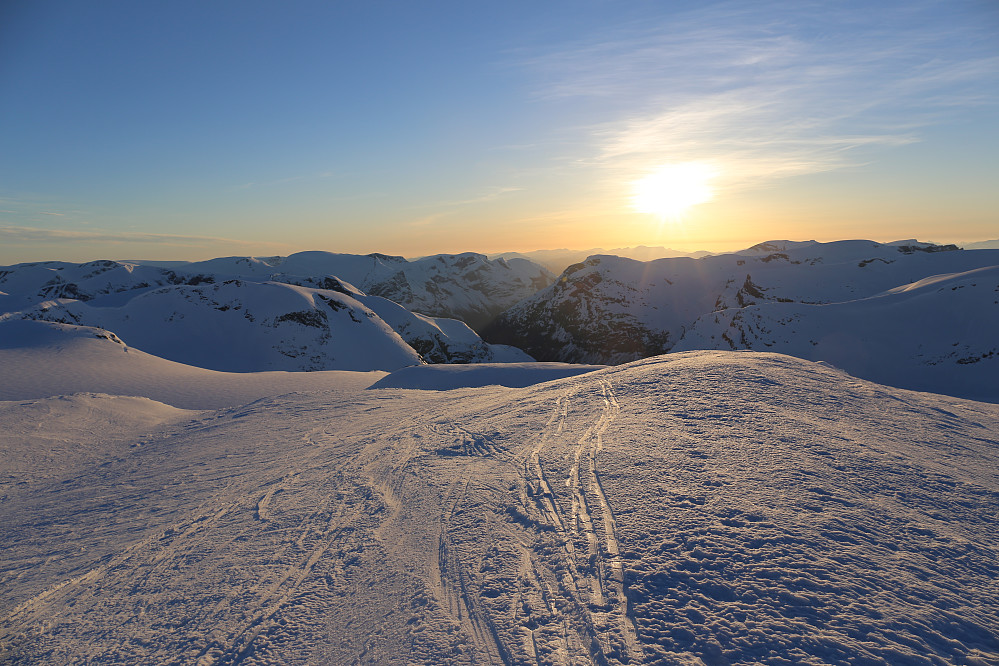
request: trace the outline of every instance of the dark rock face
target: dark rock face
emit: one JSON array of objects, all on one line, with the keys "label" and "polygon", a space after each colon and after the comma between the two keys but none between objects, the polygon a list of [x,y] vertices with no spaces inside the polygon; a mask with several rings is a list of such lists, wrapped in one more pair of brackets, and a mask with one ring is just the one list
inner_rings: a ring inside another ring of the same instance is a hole
[{"label": "dark rock face", "polygon": [[670,332],[653,330],[626,312],[631,303],[626,292],[637,290],[617,280],[606,286],[599,259],[568,267],[559,281],[533,298],[502,314],[482,331],[483,338],[489,342],[519,347],[538,360],[577,363],[619,363],[664,353],[672,346]]},{"label": "dark rock face", "polygon": [[463,321],[476,331],[481,331],[501,313],[523,299],[531,296],[554,282],[555,276],[544,268],[523,260],[508,262],[502,259],[490,260],[483,255],[467,253],[458,255],[440,255],[412,262],[388,278],[361,285],[368,293],[390,299],[414,311],[431,316],[454,318]]}]

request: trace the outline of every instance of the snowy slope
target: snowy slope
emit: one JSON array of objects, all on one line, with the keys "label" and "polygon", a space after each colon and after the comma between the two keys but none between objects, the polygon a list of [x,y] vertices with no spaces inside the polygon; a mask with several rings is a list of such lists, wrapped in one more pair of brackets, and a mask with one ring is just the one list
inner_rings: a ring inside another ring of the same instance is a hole
[{"label": "snowy slope", "polygon": [[[518,346],[540,360],[598,363],[619,363],[676,349],[711,348],[731,349],[719,330],[684,338],[697,321],[731,318],[748,306],[770,304],[794,304],[798,314],[828,311],[806,305],[843,303],[872,297],[935,275],[957,273],[999,265],[999,250],[960,251],[952,247],[905,241],[890,245],[865,241],[842,241],[831,243],[771,241],[739,253],[694,259],[682,258],[641,262],[615,257],[597,256],[567,269],[556,284],[513,307],[483,332],[486,340]],[[963,330],[949,317],[932,317],[933,334],[919,353],[940,356],[950,351],[933,346],[939,343],[979,346],[961,338]],[[887,314],[878,310],[879,300],[867,313],[876,320],[854,321],[859,353],[878,357],[881,341],[868,341],[864,333]],[[963,304],[960,298],[949,302],[956,292],[939,291],[921,300],[926,312],[959,312]],[[973,313],[982,318],[982,330],[997,330],[995,307]],[[861,365],[851,365],[860,376],[881,377],[864,373]],[[792,354],[798,347],[781,347]],[[950,386],[962,382],[960,378],[948,382]],[[986,294],[977,300],[987,302]],[[770,311],[783,311],[775,305]]]},{"label": "snowy slope", "polygon": [[808,305],[797,303],[772,303],[727,309],[700,317],[675,347],[675,351],[720,347],[780,352],[812,360],[824,360],[855,375],[895,386],[999,402],[999,266],[933,277],[868,298],[823,305]]},{"label": "snowy slope", "polygon": [[247,373],[218,372],[162,359],[126,345],[112,333],[96,328],[26,320],[0,320],[0,401],[23,401],[77,393],[95,393],[142,397],[184,409],[214,409],[239,406],[262,398],[298,391],[363,389],[385,376],[384,372],[323,371],[306,373],[279,371]]},{"label": "snowy slope", "polygon": [[278,283],[257,283],[233,279],[206,285],[161,287],[136,296],[119,307],[105,307],[97,300],[89,302],[63,299],[48,301],[11,316],[96,327],[114,331],[129,344],[156,356],[190,365],[222,371],[241,372],[272,370],[312,371],[317,370],[391,370],[422,362],[418,354],[386,323],[352,297],[338,292],[310,289]]},{"label": "snowy slope", "polygon": [[[13,664],[46,663],[715,664],[989,664],[999,659],[999,406],[876,386],[806,360],[753,352],[698,352],[674,354],[521,389],[476,388],[447,391],[378,390],[288,395],[162,427],[96,467],[72,466],[30,495],[17,494],[0,504],[0,661]],[[22,418],[53,434],[65,428],[68,415],[39,423],[28,409]]]},{"label": "snowy slope", "polygon": [[0,430],[3,444],[0,448],[0,501],[8,501],[12,495],[34,492],[54,479],[64,479],[67,470],[85,470],[127,454],[142,435],[165,424],[189,421],[200,413],[174,407],[142,397],[86,393],[0,403]]},{"label": "snowy slope", "polygon": [[319,370],[392,370],[426,360],[436,362],[525,361],[531,358],[515,349],[488,346],[462,322],[419,316],[386,299],[366,296],[346,283],[337,282],[338,291],[310,289],[281,283],[261,283],[232,279],[209,284],[162,287],[148,290],[117,306],[119,295],[96,298],[86,302],[65,299],[51,300],[1,318],[24,318],[99,327],[117,332],[131,345],[158,356],[186,364],[223,371],[246,372],[268,370],[310,371]]}]

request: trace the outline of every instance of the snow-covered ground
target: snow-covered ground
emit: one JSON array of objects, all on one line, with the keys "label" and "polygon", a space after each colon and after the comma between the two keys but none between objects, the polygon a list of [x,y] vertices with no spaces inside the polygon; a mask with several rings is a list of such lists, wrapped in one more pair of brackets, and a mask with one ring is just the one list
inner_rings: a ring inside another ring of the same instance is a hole
[{"label": "snow-covered ground", "polygon": [[602,369],[608,366],[575,364],[530,362],[525,363],[424,365],[406,367],[391,373],[373,384],[371,388],[402,388],[426,390],[448,390],[488,386],[503,386],[513,388],[520,388]]},{"label": "snow-covered ground", "polygon": [[[489,386],[440,391],[370,388],[372,375],[309,373],[289,376],[329,381],[290,393],[276,383],[255,402],[212,410],[212,390],[195,390],[201,381],[225,388],[234,378],[119,350],[115,340],[80,337],[59,356],[47,341],[0,350],[0,367],[38,375],[22,387],[82,395],[49,398],[7,387],[0,413],[6,474],[0,507],[0,663],[257,664],[321,663],[440,664],[995,664],[999,655],[999,405],[879,386],[817,363],[771,353],[702,351],[674,354],[520,388]],[[75,385],[68,378],[113,349],[121,364]],[[170,382],[192,393],[184,405],[170,400]]]},{"label": "snow-covered ground", "polygon": [[385,376],[385,372],[320,371],[316,372],[220,372],[166,360],[127,346],[112,334],[100,329],[28,320],[0,321],[0,367],[4,372],[0,384],[0,400],[16,400],[40,398],[82,392],[145,397],[185,409],[214,409],[237,406],[262,398],[295,391],[330,390],[352,391],[366,387]]}]

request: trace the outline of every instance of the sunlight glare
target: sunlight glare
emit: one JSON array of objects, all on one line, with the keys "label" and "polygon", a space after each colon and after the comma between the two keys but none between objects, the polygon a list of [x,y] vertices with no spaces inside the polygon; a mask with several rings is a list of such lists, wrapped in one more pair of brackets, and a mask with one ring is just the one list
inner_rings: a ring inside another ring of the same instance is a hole
[{"label": "sunlight glare", "polygon": [[634,182],[633,189],[632,206],[639,212],[658,215],[662,218],[680,218],[691,207],[711,200],[714,194],[708,182],[716,175],[715,170],[706,164],[698,162],[688,162],[663,165],[650,174]]}]

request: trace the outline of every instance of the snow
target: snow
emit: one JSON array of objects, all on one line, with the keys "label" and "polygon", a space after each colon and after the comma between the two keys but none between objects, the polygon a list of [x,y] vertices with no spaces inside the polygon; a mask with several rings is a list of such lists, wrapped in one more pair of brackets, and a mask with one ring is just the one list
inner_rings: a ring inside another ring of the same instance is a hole
[{"label": "snow", "polygon": [[350,391],[365,388],[387,374],[383,372],[324,371],[307,373],[279,371],[248,373],[220,372],[169,361],[127,346],[113,334],[94,328],[28,320],[0,320],[0,366],[3,376],[0,386],[0,400],[18,401],[85,392],[144,397],[183,409],[214,409],[237,406],[266,397],[297,391],[329,390],[340,389]]},{"label": "snow", "polygon": [[0,450],[0,498],[8,498],[12,492],[34,490],[56,478],[61,478],[68,470],[79,470],[105,463],[109,460],[127,453],[141,435],[161,425],[187,421],[197,416],[198,412],[176,408],[147,398],[89,393],[0,403],[0,430],[3,434],[3,445]]},{"label": "snow", "polygon": [[422,362],[418,354],[394,330],[355,299],[344,294],[277,283],[260,283],[231,280],[218,283],[194,286],[184,285],[162,287],[134,297],[121,307],[98,307],[76,300],[47,301],[23,312],[24,317],[105,328],[145,352],[178,362],[221,371],[238,372],[273,370],[390,370]]},{"label": "snow", "polygon": [[673,350],[678,351],[714,347],[724,340],[739,348],[778,351],[811,360],[822,360],[855,375],[899,387],[944,393],[973,399],[999,402],[999,271],[999,265],[960,273],[933,276],[886,291],[873,297],[832,304],[767,303],[717,312],[699,318]]},{"label": "snow", "polygon": [[444,390],[488,386],[499,386],[520,388],[602,369],[608,366],[554,363],[530,363],[447,365],[423,365],[404,368],[391,373],[374,383],[370,388],[397,388],[431,390]]},{"label": "snow", "polygon": [[[986,664],[999,662],[999,405],[880,386],[817,363],[772,353],[699,351],[670,354],[521,388],[480,387],[440,391],[336,387],[268,397],[243,406],[185,414],[145,400],[86,395],[30,401],[20,395],[0,407],[0,426],[18,438],[12,451],[32,451],[42,462],[39,473],[18,468],[29,489],[10,488],[0,504],[0,661],[13,664],[43,663],[724,664]],[[72,332],[61,359],[47,345],[4,349],[0,362],[47,349],[52,373],[89,348],[122,348],[117,341]],[[65,455],[73,441],[83,445],[80,455]]]}]

